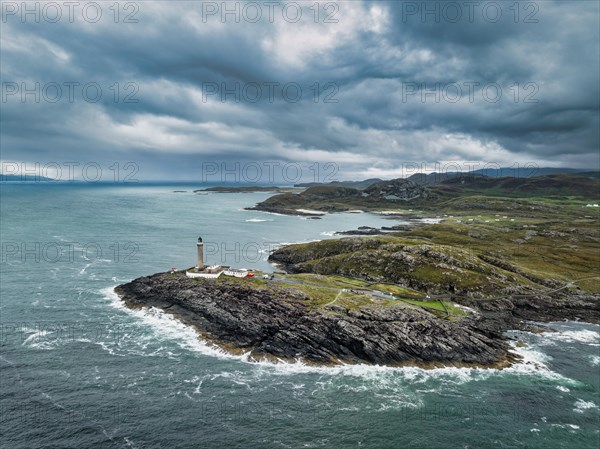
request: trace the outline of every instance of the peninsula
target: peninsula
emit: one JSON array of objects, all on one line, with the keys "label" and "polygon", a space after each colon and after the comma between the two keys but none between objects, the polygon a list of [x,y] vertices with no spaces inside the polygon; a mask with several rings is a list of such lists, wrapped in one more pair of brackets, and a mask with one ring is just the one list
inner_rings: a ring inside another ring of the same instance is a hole
[{"label": "peninsula", "polygon": [[[511,350],[516,345],[505,336],[507,330],[547,331],[540,323],[567,319],[600,323],[600,242],[597,178],[571,175],[553,175],[516,181],[452,178],[430,187],[403,180],[372,184],[363,190],[336,186],[310,186],[304,193],[275,195],[277,203],[289,211],[304,207],[319,210],[378,208],[393,217],[405,215],[422,219],[419,226],[390,226],[384,234],[328,240],[282,247],[271,254],[270,260],[286,270],[284,274],[238,278],[221,276],[217,279],[190,278],[183,272],[160,273],[117,286],[116,291],[128,307],[158,307],[197,329],[202,338],[234,354],[248,353],[255,360],[296,360],[319,365],[358,363],[394,366],[414,365],[423,367],[454,366],[505,367],[519,359]],[[305,196],[315,188],[324,196],[337,195],[339,202],[321,202],[312,194]],[[287,195],[305,197],[290,204]]]}]

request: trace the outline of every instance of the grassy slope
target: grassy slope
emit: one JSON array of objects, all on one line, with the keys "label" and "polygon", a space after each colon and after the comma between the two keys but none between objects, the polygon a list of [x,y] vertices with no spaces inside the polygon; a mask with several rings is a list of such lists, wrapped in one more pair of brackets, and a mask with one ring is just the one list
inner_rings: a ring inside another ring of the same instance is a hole
[{"label": "grassy slope", "polygon": [[446,293],[476,294],[486,296],[509,290],[516,285],[531,290],[548,290],[576,280],[578,287],[591,292],[600,292],[600,283],[596,277],[600,271],[600,235],[598,225],[598,208],[588,208],[585,201],[540,198],[520,199],[480,196],[453,198],[438,205],[436,214],[445,220],[440,224],[420,227],[400,234],[357,239],[330,240],[284,248],[274,256],[282,262],[292,263],[300,271],[324,274],[335,274],[377,282],[390,282],[421,291],[439,294]]},{"label": "grassy slope", "polygon": [[[493,297],[508,293],[546,292],[573,283],[568,289],[576,288],[589,292],[600,293],[600,251],[599,210],[586,204],[598,201],[600,182],[596,179],[566,175],[552,175],[528,179],[471,177],[464,179],[456,178],[430,187],[436,196],[424,201],[377,202],[362,197],[350,188],[322,186],[314,187],[299,195],[289,193],[272,197],[266,202],[277,207],[318,209],[332,211],[359,208],[365,210],[394,210],[411,215],[434,216],[443,219],[441,224],[423,226],[401,233],[371,237],[330,240],[286,247],[276,252],[275,260],[293,266],[300,274],[287,276],[293,284],[267,284],[264,288],[283,288],[303,291],[313,307],[331,309],[332,304],[348,311],[366,307],[386,307],[401,300],[406,307],[420,307],[442,316],[459,317],[464,313],[449,302],[450,295],[467,295],[479,297]],[[371,289],[394,294],[396,300],[358,295],[340,290],[351,288]],[[437,295],[437,301],[427,297]]]},{"label": "grassy slope", "polygon": [[[393,306],[414,307],[422,308],[440,317],[450,319],[460,319],[465,313],[447,300],[443,304],[439,300],[429,299],[422,293],[390,284],[374,284],[362,280],[333,275],[329,276],[307,273],[277,275],[276,280],[266,280],[261,278],[262,272],[256,272],[256,276],[252,278],[238,278],[222,276],[215,281],[219,283],[230,283],[247,285],[255,289],[267,289],[277,294],[281,298],[300,297],[309,304],[309,310],[320,310],[331,314],[342,315],[359,310],[382,308]],[[394,299],[381,297],[369,294],[359,294],[348,291],[350,289],[362,290],[366,292],[375,291],[390,293],[394,295]],[[211,280],[195,279],[194,282],[216,282]],[[286,293],[297,293],[292,296]],[[305,295],[298,295],[299,291]]]}]

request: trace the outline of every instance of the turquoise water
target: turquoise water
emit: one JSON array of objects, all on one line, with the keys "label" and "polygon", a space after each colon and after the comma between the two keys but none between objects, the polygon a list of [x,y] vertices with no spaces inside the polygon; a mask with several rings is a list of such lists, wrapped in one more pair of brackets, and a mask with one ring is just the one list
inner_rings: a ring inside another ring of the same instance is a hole
[{"label": "turquoise water", "polygon": [[600,327],[573,322],[553,323],[556,333],[540,335],[518,333],[528,347],[515,349],[525,357],[524,363],[504,371],[448,368],[431,370],[354,366],[321,369],[289,364],[274,365],[250,363],[207,346],[189,329],[157,310],[130,311],[123,308],[111,290],[115,285],[149,273],[194,265],[197,236],[212,244],[207,261],[268,270],[274,270],[266,261],[267,250],[277,244],[330,238],[332,231],[396,223],[371,214],[340,214],[312,220],[242,210],[267,197],[268,193],[195,195],[190,191],[198,186],[2,185],[0,190],[2,256],[0,280],[0,371],[0,427],[2,448],[300,448],[596,448],[600,443]]}]

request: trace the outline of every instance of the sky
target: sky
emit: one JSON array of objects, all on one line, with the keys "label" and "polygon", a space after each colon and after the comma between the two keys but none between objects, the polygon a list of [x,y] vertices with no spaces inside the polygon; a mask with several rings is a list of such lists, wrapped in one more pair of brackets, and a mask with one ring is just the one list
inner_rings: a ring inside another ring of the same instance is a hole
[{"label": "sky", "polygon": [[229,181],[327,181],[337,179],[391,178],[424,172],[490,167],[556,167],[599,168],[600,128],[600,2],[591,1],[321,2],[100,1],[96,2],[2,2],[0,73],[2,84],[0,124],[2,172],[7,173],[37,172],[58,178]]}]

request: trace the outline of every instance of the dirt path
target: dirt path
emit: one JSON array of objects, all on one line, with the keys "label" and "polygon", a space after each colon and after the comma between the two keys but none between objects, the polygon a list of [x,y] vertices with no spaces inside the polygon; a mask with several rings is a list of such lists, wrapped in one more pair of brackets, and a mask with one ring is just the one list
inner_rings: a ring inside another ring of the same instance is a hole
[{"label": "dirt path", "polygon": [[326,304],[321,307],[325,307],[330,305],[337,301],[337,300],[340,296],[343,290],[339,290],[338,294],[336,296],[333,300]]}]

